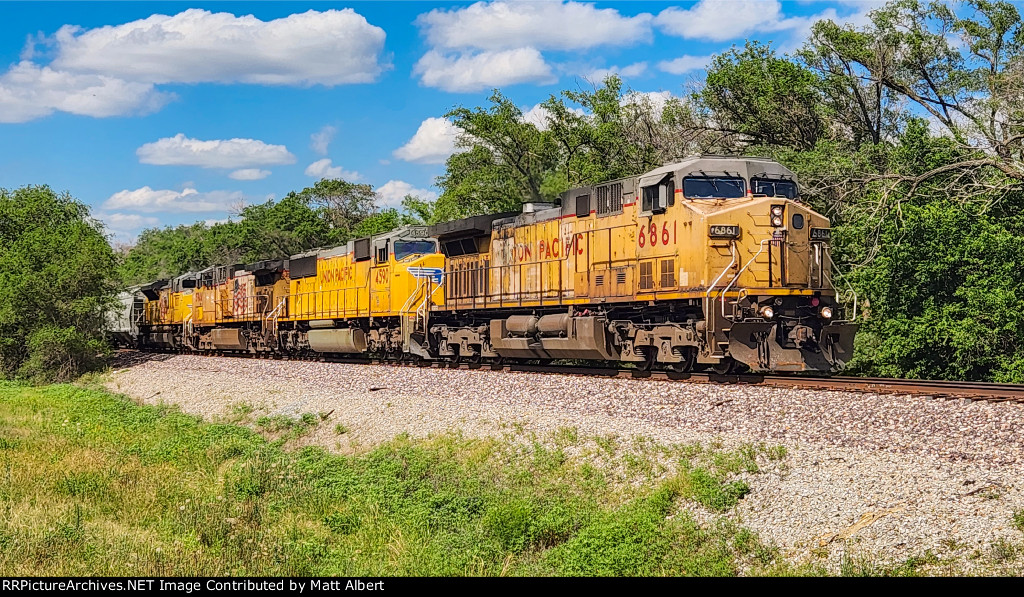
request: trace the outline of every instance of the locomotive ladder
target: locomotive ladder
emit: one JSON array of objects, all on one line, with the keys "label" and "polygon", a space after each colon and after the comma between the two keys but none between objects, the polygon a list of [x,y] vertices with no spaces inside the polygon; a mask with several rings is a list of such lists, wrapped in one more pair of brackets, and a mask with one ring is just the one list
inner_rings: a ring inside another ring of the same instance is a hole
[{"label": "locomotive ladder", "polygon": [[194,350],[196,349],[192,342],[192,337],[194,333],[194,325],[192,319],[192,313],[188,312],[184,317],[182,325],[182,335],[183,341],[190,350]]},{"label": "locomotive ladder", "polygon": [[267,324],[264,328],[269,331],[272,336],[275,347],[278,346],[279,341],[278,337],[279,317],[281,312],[285,306],[286,302],[286,298],[281,298],[276,306],[265,318]]},{"label": "locomotive ladder", "polygon": [[[409,297],[399,312],[403,345],[405,351],[424,358],[431,358],[424,348],[411,337],[414,332],[421,331],[426,339],[429,321],[429,305],[434,293],[439,289],[440,285],[431,289],[432,281],[429,277],[418,278],[416,289]],[[417,300],[422,294],[422,301]]]}]

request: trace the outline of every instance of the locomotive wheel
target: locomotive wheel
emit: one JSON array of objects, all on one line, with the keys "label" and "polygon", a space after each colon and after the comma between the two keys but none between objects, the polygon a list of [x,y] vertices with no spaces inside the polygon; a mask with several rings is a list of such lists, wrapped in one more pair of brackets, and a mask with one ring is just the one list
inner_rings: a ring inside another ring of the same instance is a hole
[{"label": "locomotive wheel", "polygon": [[637,348],[641,350],[645,358],[642,362],[638,363],[638,367],[641,371],[650,372],[653,368],[656,361],[657,354],[657,350],[651,346]]},{"label": "locomotive wheel", "polygon": [[675,373],[685,373],[691,371],[694,367],[696,359],[696,348],[688,347],[674,349],[681,359],[681,361],[667,364],[668,371]]},{"label": "locomotive wheel", "polygon": [[734,372],[738,367],[738,363],[732,357],[726,356],[718,363],[712,366],[712,370],[716,373],[722,375],[728,374]]}]

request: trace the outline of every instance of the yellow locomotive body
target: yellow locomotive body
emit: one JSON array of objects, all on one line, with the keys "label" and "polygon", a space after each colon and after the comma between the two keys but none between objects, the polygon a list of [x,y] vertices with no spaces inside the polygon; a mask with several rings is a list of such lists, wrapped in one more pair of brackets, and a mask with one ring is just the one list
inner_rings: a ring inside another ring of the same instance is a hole
[{"label": "yellow locomotive body", "polygon": [[384,235],[350,241],[343,246],[245,266],[221,266],[140,288],[146,300],[137,335],[139,343],[163,348],[258,352],[369,353],[397,358],[456,359],[578,359],[628,362],[685,371],[703,363],[724,372],[740,366],[756,370],[837,370],[849,359],[856,325],[841,320],[828,249],[829,221],[800,202],[794,174],[776,162],[758,158],[697,157],[636,176],[564,192],[560,204],[524,204],[523,213],[479,216],[428,227],[406,227]]},{"label": "yellow locomotive body", "polygon": [[446,309],[489,313],[490,346],[480,338],[460,343],[463,354],[520,358],[574,358],[630,361],[649,365],[659,362],[684,371],[699,362],[730,369],[737,362],[756,370],[827,370],[841,367],[850,356],[855,325],[832,321],[839,311],[831,278],[829,221],[798,201],[794,174],[773,161],[754,158],[701,157],[660,168],[643,175],[572,190],[563,195],[561,205],[528,205],[522,214],[494,220],[489,236],[482,238],[478,224],[466,235],[450,225],[439,234],[443,247],[457,247],[461,254],[449,257],[446,268]]}]

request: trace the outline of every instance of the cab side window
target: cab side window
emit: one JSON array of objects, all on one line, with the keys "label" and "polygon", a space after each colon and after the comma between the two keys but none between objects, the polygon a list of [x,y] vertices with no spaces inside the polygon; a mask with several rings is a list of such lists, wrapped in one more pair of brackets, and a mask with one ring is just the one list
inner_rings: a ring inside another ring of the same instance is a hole
[{"label": "cab side window", "polygon": [[641,211],[653,213],[661,213],[669,206],[674,205],[675,186],[673,176],[669,174],[656,184],[642,187],[641,202]]}]

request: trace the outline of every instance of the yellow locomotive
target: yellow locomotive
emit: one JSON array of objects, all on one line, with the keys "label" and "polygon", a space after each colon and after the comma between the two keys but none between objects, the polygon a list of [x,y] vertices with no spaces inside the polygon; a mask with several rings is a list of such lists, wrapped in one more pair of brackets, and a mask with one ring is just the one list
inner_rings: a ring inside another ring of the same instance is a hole
[{"label": "yellow locomotive", "polygon": [[428,227],[411,227],[274,262],[213,268],[140,288],[142,299],[124,300],[134,314],[133,342],[143,346],[203,351],[372,354],[384,357],[481,361],[574,359],[633,363],[642,368],[660,367],[680,372],[707,365],[722,373],[742,368],[758,371],[836,371],[850,359],[856,324],[844,318],[834,283],[828,220],[801,203],[794,174],[776,162],[762,158],[700,156],[639,175],[564,192],[560,204],[524,204],[522,213],[479,216]]}]

